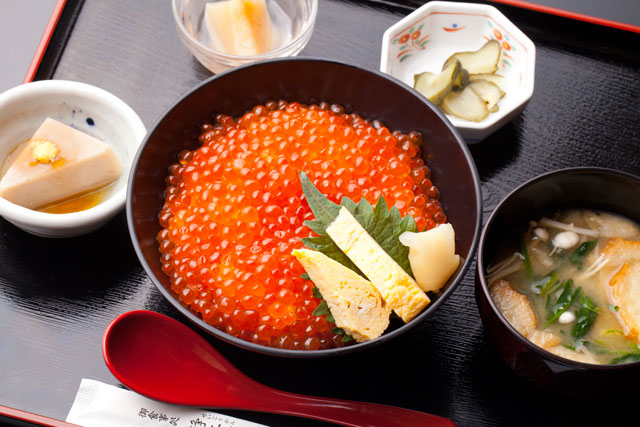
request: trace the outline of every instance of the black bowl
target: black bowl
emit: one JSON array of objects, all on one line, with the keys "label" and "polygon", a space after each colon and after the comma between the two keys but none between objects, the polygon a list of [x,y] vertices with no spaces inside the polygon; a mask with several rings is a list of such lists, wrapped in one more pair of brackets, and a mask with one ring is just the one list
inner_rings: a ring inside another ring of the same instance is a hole
[{"label": "black bowl", "polygon": [[[262,62],[234,69],[210,78],[182,98],[164,115],[149,133],[139,150],[133,164],[127,200],[127,216],[131,237],[140,261],[153,282],[168,301],[196,325],[227,342],[258,352],[289,357],[313,357],[353,352],[387,341],[399,335],[431,315],[454,290],[461,280],[472,261],[480,232],[481,196],[478,176],[474,163],[462,138],[441,112],[417,92],[389,76],[342,63],[318,59],[291,58]],[[422,133],[425,143],[425,163],[431,168],[433,181],[441,191],[441,202],[456,233],[456,249],[465,262],[428,307],[408,324],[392,323],[384,335],[376,340],[335,349],[311,351],[299,351],[266,347],[236,338],[204,322],[197,313],[181,303],[171,291],[169,278],[162,272],[156,235],[160,229],[158,214],[162,206],[168,166],[176,161],[178,151],[196,148],[201,124],[211,120],[212,114],[223,113],[233,116],[239,116],[270,99],[282,99],[309,104],[324,101],[343,105],[347,112],[356,112],[366,119],[383,121],[390,130],[417,131]]]},{"label": "black bowl", "polygon": [[602,168],[583,167],[559,170],[536,177],[512,191],[494,210],[484,227],[479,244],[476,277],[476,299],[486,334],[501,356],[513,371],[537,387],[562,395],[573,396],[593,396],[601,392],[607,393],[613,386],[617,389],[637,383],[640,372],[640,362],[618,365],[597,365],[578,362],[559,357],[533,344],[514,329],[497,308],[490,296],[485,274],[489,264],[501,248],[513,239],[514,232],[526,226],[527,221],[561,209],[576,208],[587,208],[613,212],[640,222],[640,178],[630,174]]}]

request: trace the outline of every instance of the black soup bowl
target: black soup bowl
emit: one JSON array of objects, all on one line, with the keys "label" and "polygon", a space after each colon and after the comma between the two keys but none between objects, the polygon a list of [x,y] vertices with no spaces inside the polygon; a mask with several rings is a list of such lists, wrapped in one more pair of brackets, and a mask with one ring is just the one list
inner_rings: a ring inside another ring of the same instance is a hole
[{"label": "black soup bowl", "polygon": [[[434,313],[460,282],[472,261],[480,232],[481,196],[478,175],[472,158],[462,138],[439,110],[411,88],[384,74],[329,60],[298,58],[288,58],[257,63],[238,68],[213,76],[187,94],[168,110],[146,137],[133,164],[127,201],[127,217],[131,238],[138,256],[147,273],[164,297],[193,323],[216,337],[243,348],[271,355],[305,358],[348,353],[364,349],[396,337]],[[377,339],[340,348],[308,351],[266,347],[228,334],[203,321],[200,314],[181,302],[171,289],[169,277],[161,270],[160,254],[156,236],[161,229],[157,217],[163,205],[169,165],[177,161],[177,155],[181,150],[197,148],[201,124],[209,122],[219,113],[239,117],[259,104],[280,99],[308,104],[323,102],[341,104],[347,113],[356,113],[365,119],[380,120],[391,130],[422,132],[424,143],[422,150],[425,162],[432,172],[432,182],[440,188],[442,206],[456,232],[456,250],[464,260],[458,270],[425,310],[407,324],[393,320],[385,333]]]},{"label": "black soup bowl", "polygon": [[640,377],[640,362],[616,365],[601,365],[582,363],[557,356],[535,345],[516,331],[497,308],[489,293],[489,284],[485,275],[490,263],[504,245],[514,240],[516,231],[526,227],[527,222],[559,210],[578,208],[595,209],[619,214],[640,223],[640,178],[627,173],[603,168],[582,167],[559,170],[536,177],[516,188],[497,206],[485,224],[481,237],[478,250],[475,294],[485,332],[502,358],[514,372],[536,387],[561,395],[579,397],[594,396],[609,391],[614,387],[618,390],[635,387]]}]

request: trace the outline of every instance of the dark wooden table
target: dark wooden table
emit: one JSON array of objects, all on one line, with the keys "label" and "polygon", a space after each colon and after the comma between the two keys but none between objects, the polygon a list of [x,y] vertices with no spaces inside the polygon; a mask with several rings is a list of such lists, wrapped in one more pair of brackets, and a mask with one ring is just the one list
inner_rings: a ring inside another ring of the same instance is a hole
[{"label": "dark wooden table", "polygon": [[[473,271],[469,271],[463,283],[435,315],[397,339],[363,353],[321,360],[288,360],[255,354],[209,338],[217,349],[249,376],[270,386],[293,392],[389,404],[442,415],[464,426],[505,425],[590,425],[602,419],[608,425],[637,424],[636,390],[611,389],[606,400],[581,400],[558,397],[536,390],[511,373],[486,340],[475,303]],[[58,419],[65,419],[82,377],[118,384],[102,361],[100,343],[105,326],[118,314],[135,309],[150,309],[184,320],[161,296],[138,263],[129,238],[123,213],[98,232],[64,241],[33,237],[0,219],[0,404]],[[482,143],[471,147],[482,181],[485,217],[513,187],[540,173],[570,166],[605,166],[640,175],[640,36],[497,4],[537,45],[536,84],[534,96],[522,114]],[[139,113],[148,128],[186,91],[211,75],[189,53],[177,38],[168,1],[86,0],[84,4],[70,0],[37,77],[75,80],[97,85],[121,97]],[[320,0],[315,34],[301,55],[338,59],[372,69],[379,67],[381,37],[385,29],[422,3],[415,0],[405,2]],[[319,426],[323,423],[263,414],[231,413],[237,416],[275,426]]]}]

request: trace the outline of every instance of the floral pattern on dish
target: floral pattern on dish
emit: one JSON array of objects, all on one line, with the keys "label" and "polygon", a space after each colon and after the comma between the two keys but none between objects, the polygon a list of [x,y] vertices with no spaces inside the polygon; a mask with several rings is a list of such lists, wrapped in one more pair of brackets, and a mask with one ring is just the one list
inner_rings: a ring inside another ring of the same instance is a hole
[{"label": "floral pattern on dish", "polygon": [[[410,87],[415,84],[415,75],[425,71],[436,72],[441,69],[443,63],[455,52],[475,51],[490,39],[499,40],[501,54],[499,58],[497,73],[505,77],[505,95],[501,102],[500,110],[480,123],[470,122],[451,116],[447,116],[469,144],[478,142],[509,121],[523,109],[533,93],[535,70],[535,46],[531,40],[495,7],[476,3],[464,3],[433,0],[428,2],[386,30],[382,42],[380,70],[397,78]],[[421,49],[414,48],[409,35],[419,27],[422,35],[429,34],[428,43]],[[452,32],[445,29],[457,29]]]},{"label": "floral pattern on dish", "polygon": [[426,45],[429,41],[430,35],[423,35],[421,30],[425,24],[421,24],[417,29],[415,26],[411,27],[408,31],[402,33],[393,39],[392,44],[399,46],[398,52],[396,57],[401,62],[410,57],[415,50],[426,50]]},{"label": "floral pattern on dish", "polygon": [[487,24],[491,30],[491,33],[487,36],[482,37],[487,40],[496,40],[501,43],[501,47],[500,68],[504,68],[512,66],[516,59],[508,53],[513,52],[517,50],[516,46],[511,44],[511,39],[509,35],[492,22],[487,20]]}]

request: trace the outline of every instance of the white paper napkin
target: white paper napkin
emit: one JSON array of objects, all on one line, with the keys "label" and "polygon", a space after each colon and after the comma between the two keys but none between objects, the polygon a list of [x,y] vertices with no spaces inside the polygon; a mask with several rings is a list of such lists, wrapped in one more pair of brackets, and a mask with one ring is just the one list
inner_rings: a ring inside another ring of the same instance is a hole
[{"label": "white paper napkin", "polygon": [[166,404],[146,398],[134,392],[93,380],[87,379],[82,379],[77,395],[65,421],[85,427],[140,427],[144,426],[163,427],[265,427],[265,426],[225,415],[199,409]]}]

